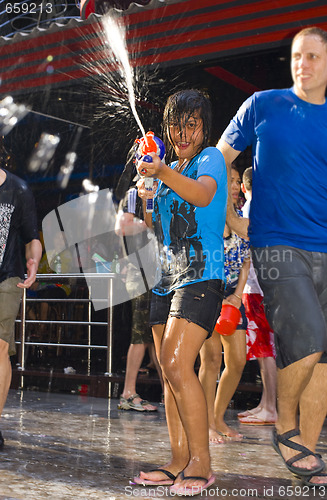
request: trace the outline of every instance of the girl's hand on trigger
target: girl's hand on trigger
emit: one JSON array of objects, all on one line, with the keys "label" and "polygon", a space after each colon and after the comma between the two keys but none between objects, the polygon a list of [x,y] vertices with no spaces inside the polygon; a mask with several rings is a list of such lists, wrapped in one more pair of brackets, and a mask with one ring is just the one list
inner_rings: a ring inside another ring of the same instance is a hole
[{"label": "girl's hand on trigger", "polygon": [[163,164],[162,163],[160,157],[158,156],[154,153],[147,153],[149,154],[147,155],[152,157],[152,162],[148,162],[142,161],[142,159],[139,160],[137,164],[137,169],[140,175],[147,177],[158,177]]},{"label": "girl's hand on trigger", "polygon": [[[144,178],[141,177],[137,182],[136,186],[138,190],[138,196],[143,200],[145,200],[153,197],[157,189],[158,185],[158,181],[154,181],[152,190],[145,189],[145,183]],[[145,162],[142,163],[145,164]]]}]

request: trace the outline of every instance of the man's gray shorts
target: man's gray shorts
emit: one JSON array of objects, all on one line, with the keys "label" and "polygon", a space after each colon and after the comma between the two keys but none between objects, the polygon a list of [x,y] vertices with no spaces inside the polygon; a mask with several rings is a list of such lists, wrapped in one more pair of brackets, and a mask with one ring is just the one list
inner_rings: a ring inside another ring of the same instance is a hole
[{"label": "man's gray shorts", "polygon": [[327,362],[327,253],[307,251],[288,246],[271,246],[273,247],[252,248],[252,257],[260,285],[264,293],[264,301],[266,316],[275,334],[276,356],[276,363],[279,368],[283,368],[311,354],[318,352],[323,352],[321,362]]},{"label": "man's gray shorts", "polygon": [[15,341],[15,322],[19,309],[23,290],[17,287],[17,284],[22,281],[20,277],[11,277],[0,283],[0,338],[9,344],[9,356],[16,354]]}]

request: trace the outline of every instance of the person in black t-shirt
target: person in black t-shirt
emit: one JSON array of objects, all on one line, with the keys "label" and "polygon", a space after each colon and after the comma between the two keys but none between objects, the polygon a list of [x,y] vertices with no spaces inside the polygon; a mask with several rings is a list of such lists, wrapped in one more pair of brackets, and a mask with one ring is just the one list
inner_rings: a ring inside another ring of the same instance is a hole
[{"label": "person in black t-shirt", "polygon": [[[15,346],[14,327],[20,304],[23,288],[29,288],[35,281],[38,266],[42,253],[42,248],[39,238],[35,204],[33,196],[26,183],[18,177],[4,169],[1,163],[0,170],[0,417],[6,401],[11,381],[11,365],[9,357],[16,352]],[[25,251],[27,278],[24,277],[24,268],[23,253],[20,248],[25,245]],[[0,431],[0,448],[3,448],[4,441]],[[0,153],[3,157],[4,148]]]},{"label": "person in black t-shirt", "polygon": [[[149,324],[149,314],[151,290],[148,290],[144,293],[139,290],[140,284],[144,284],[139,275],[141,271],[130,263],[126,272],[126,288],[131,297],[132,313],[132,321],[131,342],[127,353],[126,372],[123,390],[118,405],[118,409],[150,412],[157,411],[157,407],[139,396],[136,391],[137,377],[147,348],[150,359],[158,373],[163,391],[163,382],[160,368],[156,356],[151,328]],[[133,154],[130,153],[123,173],[120,178],[115,191],[116,198],[121,199],[115,227],[116,233],[124,238],[125,246],[129,253],[136,252],[147,244],[147,227],[143,219],[142,199],[138,198],[135,182],[131,179],[137,174],[133,161]]]}]

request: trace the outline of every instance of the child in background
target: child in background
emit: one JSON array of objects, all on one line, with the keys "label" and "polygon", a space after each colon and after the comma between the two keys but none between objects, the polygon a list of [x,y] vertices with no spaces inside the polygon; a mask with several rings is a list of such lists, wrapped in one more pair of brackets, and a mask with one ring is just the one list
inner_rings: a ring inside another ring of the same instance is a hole
[{"label": "child in background", "polygon": [[[121,394],[118,409],[150,412],[157,411],[157,406],[153,405],[148,401],[140,397],[136,391],[137,377],[144,357],[147,349],[151,360],[157,370],[163,390],[163,384],[160,367],[157,360],[153,340],[151,328],[149,325],[149,317],[151,294],[151,289],[141,294],[139,278],[135,275],[140,274],[140,270],[130,262],[125,270],[126,288],[131,297],[132,315],[131,341],[127,354],[126,371],[123,390]],[[133,253],[141,248],[147,241],[147,227],[143,220],[143,213],[142,202],[137,195],[137,187],[131,186],[120,203],[116,221],[115,232],[119,235],[123,237],[125,245],[128,247],[128,251]],[[124,178],[118,185],[123,185]],[[126,167],[122,175],[126,175]]]},{"label": "child in background", "polygon": [[[277,421],[276,398],[276,391],[277,375],[275,359],[275,351],[273,333],[267,320],[265,315],[263,303],[263,293],[259,285],[253,265],[251,264],[248,280],[244,289],[243,296],[243,301],[248,321],[247,336],[247,360],[257,359],[259,364],[263,388],[261,399],[258,406],[250,410],[238,414],[240,423],[250,425],[272,425]],[[242,190],[247,200],[242,210],[243,216],[249,218],[252,193],[252,166],[244,170],[242,181]]]}]

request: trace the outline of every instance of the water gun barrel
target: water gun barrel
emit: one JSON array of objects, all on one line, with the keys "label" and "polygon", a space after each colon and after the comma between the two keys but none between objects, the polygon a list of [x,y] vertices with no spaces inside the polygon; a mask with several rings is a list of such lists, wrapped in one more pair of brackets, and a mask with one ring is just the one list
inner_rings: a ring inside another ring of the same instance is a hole
[{"label": "water gun barrel", "polygon": [[[137,145],[136,154],[137,161],[141,159],[146,162],[151,163],[153,158],[148,153],[155,153],[163,160],[165,153],[165,148],[164,144],[161,139],[155,136],[153,132],[149,131],[142,138],[135,141]],[[151,177],[147,177],[145,180],[145,189],[152,192],[154,179]],[[146,202],[146,212],[148,213],[153,212],[153,198],[149,198]]]}]

